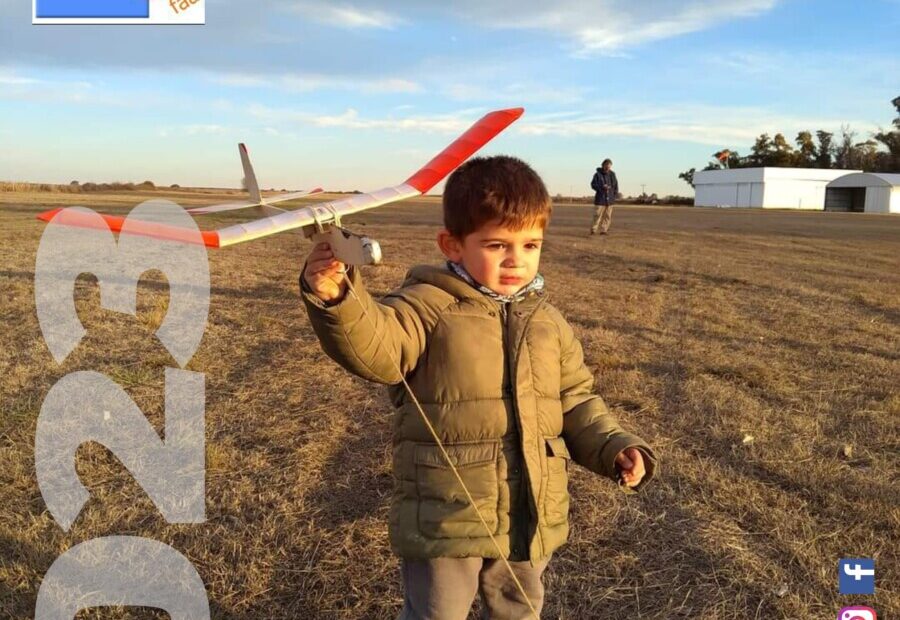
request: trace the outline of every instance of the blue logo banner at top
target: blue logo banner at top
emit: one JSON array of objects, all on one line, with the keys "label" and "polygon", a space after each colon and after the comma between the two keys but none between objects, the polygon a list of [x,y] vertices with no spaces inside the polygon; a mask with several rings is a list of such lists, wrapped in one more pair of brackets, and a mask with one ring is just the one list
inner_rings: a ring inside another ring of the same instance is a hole
[{"label": "blue logo banner at top", "polygon": [[149,18],[149,0],[36,0],[36,17],[41,18]]}]

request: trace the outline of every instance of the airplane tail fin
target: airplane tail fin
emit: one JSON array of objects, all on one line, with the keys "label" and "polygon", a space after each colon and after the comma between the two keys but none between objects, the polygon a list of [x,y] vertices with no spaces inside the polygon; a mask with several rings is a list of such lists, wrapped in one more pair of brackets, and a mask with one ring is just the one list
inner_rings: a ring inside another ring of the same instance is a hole
[{"label": "airplane tail fin", "polygon": [[240,155],[244,173],[244,183],[249,194],[250,200],[258,204],[263,203],[257,179],[251,163],[246,145],[240,142],[239,147]]}]

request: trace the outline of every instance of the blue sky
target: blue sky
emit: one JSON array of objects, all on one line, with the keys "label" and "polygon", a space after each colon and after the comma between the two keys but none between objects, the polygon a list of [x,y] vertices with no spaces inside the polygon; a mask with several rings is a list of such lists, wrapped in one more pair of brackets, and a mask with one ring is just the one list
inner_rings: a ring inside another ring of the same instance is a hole
[{"label": "blue sky", "polygon": [[440,6],[407,0],[206,0],[206,26],[31,26],[31,4],[21,0],[0,0],[0,163],[0,179],[46,182],[152,180],[159,184],[238,186],[241,175],[236,142],[247,142],[263,187],[288,188],[374,189],[401,181],[485,112],[500,107],[525,106],[525,116],[483,151],[521,156],[543,175],[552,193],[588,194],[592,170],[605,157],[613,158],[623,192],[691,193],[677,172],[703,166],[713,152],[725,146],[746,153],[758,133],[783,131],[791,140],[800,129],[837,131],[846,123],[863,139],[893,119],[892,99],[900,94],[900,0],[869,0],[857,3],[807,0],[613,0],[540,2],[536,0],[460,0]]}]

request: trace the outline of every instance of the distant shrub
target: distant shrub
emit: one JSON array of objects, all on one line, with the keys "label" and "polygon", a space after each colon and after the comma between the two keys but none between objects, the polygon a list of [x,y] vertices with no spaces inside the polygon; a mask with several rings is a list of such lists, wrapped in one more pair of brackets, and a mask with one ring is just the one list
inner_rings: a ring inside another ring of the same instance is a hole
[{"label": "distant shrub", "polygon": [[661,201],[666,204],[694,206],[694,197],[689,197],[673,195],[668,195]]},{"label": "distant shrub", "polygon": [[[106,191],[134,191],[138,189],[145,190],[153,190],[157,188],[152,181],[146,181],[137,186],[132,182],[95,183],[90,181],[82,184],[76,179],[67,184],[34,183],[20,182],[6,182],[0,181],[0,192],[22,192],[76,193]],[[175,188],[179,187],[176,183]]]},{"label": "distant shrub", "polygon": [[170,185],[171,190],[172,189],[176,189],[180,188],[180,185],[178,184],[174,184]]},{"label": "distant shrub", "polygon": [[554,203],[561,204],[565,203],[570,204],[592,204],[593,198],[589,196],[568,196],[558,193],[552,199]]}]

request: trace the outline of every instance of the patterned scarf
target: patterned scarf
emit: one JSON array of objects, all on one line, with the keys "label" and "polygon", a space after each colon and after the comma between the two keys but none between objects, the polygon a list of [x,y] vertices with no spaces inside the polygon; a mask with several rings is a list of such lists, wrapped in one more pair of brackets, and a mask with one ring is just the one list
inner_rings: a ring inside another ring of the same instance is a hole
[{"label": "patterned scarf", "polygon": [[540,292],[544,286],[544,278],[539,274],[527,285],[512,295],[502,295],[475,281],[462,264],[447,260],[447,265],[449,269],[472,286],[487,296],[499,302],[504,303],[523,300],[529,293],[536,292]]}]

